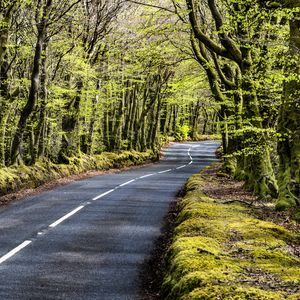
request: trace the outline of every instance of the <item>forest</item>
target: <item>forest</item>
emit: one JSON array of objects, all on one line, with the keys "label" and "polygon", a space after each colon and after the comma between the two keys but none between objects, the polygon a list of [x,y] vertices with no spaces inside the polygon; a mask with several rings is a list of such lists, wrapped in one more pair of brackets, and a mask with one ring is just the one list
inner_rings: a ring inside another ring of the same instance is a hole
[{"label": "forest", "polygon": [[158,0],[0,0],[0,167],[4,169],[21,166],[32,166],[38,163],[68,164],[73,157],[92,156],[106,152],[159,150],[161,146],[169,140],[197,140],[204,136],[219,134],[222,141],[224,166],[223,171],[238,179],[245,181],[245,186],[263,199],[277,199],[276,209],[283,210],[300,205],[300,0],[267,1],[261,0]]}]

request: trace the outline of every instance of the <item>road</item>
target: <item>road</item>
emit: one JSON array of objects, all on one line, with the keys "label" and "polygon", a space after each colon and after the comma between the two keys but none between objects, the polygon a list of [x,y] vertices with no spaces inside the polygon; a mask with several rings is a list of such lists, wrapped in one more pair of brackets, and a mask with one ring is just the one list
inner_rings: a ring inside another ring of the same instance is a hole
[{"label": "road", "polygon": [[207,141],[203,142],[179,143],[173,144],[164,151],[164,158],[158,163],[113,174],[106,174],[75,182],[14,203],[0,210],[0,299],[6,300],[31,299],[67,299],[134,300],[143,299],[139,287],[139,271],[144,261],[149,255],[155,241],[159,235],[164,215],[167,213],[169,205],[189,177],[216,159],[214,153],[220,143]]}]

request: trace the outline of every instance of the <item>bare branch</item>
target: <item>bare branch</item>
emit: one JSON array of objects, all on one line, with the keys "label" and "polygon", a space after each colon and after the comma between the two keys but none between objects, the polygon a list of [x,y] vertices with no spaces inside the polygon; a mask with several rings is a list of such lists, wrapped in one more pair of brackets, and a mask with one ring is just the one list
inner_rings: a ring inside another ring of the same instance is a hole
[{"label": "bare branch", "polygon": [[169,12],[173,14],[177,14],[176,11],[174,11],[168,8],[156,5],[154,5],[150,4],[137,1],[133,0],[126,0],[129,2],[136,4],[145,6],[159,9]]}]

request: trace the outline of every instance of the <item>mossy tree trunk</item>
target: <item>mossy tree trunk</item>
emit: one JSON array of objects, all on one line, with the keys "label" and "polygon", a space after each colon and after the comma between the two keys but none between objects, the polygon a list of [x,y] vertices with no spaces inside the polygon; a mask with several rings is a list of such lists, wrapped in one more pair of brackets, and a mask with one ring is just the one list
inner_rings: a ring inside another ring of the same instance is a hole
[{"label": "mossy tree trunk", "polygon": [[34,109],[36,104],[37,94],[39,88],[40,80],[40,66],[42,55],[43,44],[45,40],[47,32],[47,28],[49,19],[49,15],[52,5],[52,0],[48,0],[44,2],[40,0],[38,3],[36,16],[37,30],[37,40],[35,48],[35,54],[33,63],[33,67],[31,75],[31,84],[28,97],[27,102],[21,112],[19,121],[14,136],[11,149],[10,159],[10,163],[13,164],[17,162],[20,148],[27,123],[28,120]]},{"label": "mossy tree trunk", "polygon": [[48,41],[43,42],[43,55],[41,61],[41,87],[39,95],[40,104],[39,107],[39,118],[37,127],[35,131],[35,136],[34,151],[31,164],[35,163],[36,159],[44,156],[45,150],[46,135],[47,117],[46,118],[47,112],[47,107],[46,109],[48,95],[47,84],[47,53]]},{"label": "mossy tree trunk", "polygon": [[269,195],[275,199],[278,195],[278,188],[270,157],[267,134],[262,125],[259,107],[259,102],[253,82],[252,75],[253,74],[252,65],[251,50],[247,47],[242,47],[242,52],[244,58],[241,67],[241,85],[243,93],[243,114],[244,126],[241,138],[242,144],[243,156],[240,157],[244,159],[244,169],[245,173],[246,187],[252,190],[262,198],[268,197]]},{"label": "mossy tree trunk", "polygon": [[[203,19],[199,15],[198,7],[199,3],[195,0],[186,0],[187,6],[189,10],[189,18],[195,38],[199,41],[200,54],[203,59],[204,48],[208,49],[211,54],[212,52],[213,57],[217,55],[234,62],[239,66],[241,73],[241,86],[243,93],[243,102],[244,107],[243,122],[245,125],[246,135],[242,134],[241,138],[245,147],[244,151],[245,155],[237,157],[245,161],[245,172],[248,173],[246,178],[248,186],[255,190],[262,198],[267,195],[276,196],[277,192],[277,187],[275,178],[270,159],[267,142],[267,137],[264,133],[260,119],[259,103],[254,86],[252,82],[252,62],[251,58],[252,52],[252,48],[246,43],[237,44],[232,37],[224,32],[223,27],[224,23],[222,15],[215,0],[208,1],[208,6],[214,21],[218,37],[218,41],[214,40],[211,36],[204,31],[207,26],[202,26]],[[204,57],[203,67],[208,75],[212,92],[215,98],[219,96],[219,103],[224,103],[224,97],[218,85],[218,79],[209,63],[209,58]],[[256,135],[260,134],[260,140],[264,143],[262,147],[251,141],[247,135],[249,127],[253,128]],[[247,41],[248,33],[244,25],[237,22],[237,29],[239,39]],[[242,14],[246,11],[243,3],[238,2],[233,5],[236,14]],[[224,81],[224,79],[216,64],[219,78]],[[226,141],[226,131],[223,127],[223,140]],[[257,149],[246,154],[248,148],[252,150],[255,146]],[[259,163],[259,167],[257,169],[257,163]],[[224,118],[224,115],[219,117]]]},{"label": "mossy tree trunk", "polygon": [[[292,18],[289,22],[290,29],[289,52],[287,57],[286,70],[286,76],[279,115],[278,128],[278,152],[280,160],[279,169],[279,199],[277,203],[277,208],[281,210],[294,206],[300,206],[300,14],[299,11],[294,13]],[[300,1],[293,1],[293,2],[298,9],[300,6]]]},{"label": "mossy tree trunk", "polygon": [[69,163],[69,157],[73,156],[78,154],[79,146],[78,137],[75,129],[78,124],[80,105],[81,96],[83,85],[83,83],[80,79],[76,84],[77,95],[66,105],[65,109],[65,113],[62,120],[62,129],[63,133],[60,151],[58,157],[59,162],[65,163]]},{"label": "mossy tree trunk", "polygon": [[[86,149],[85,153],[89,155],[93,154],[93,144],[95,128],[96,124],[97,112],[97,106],[99,102],[99,95],[97,95],[93,98],[92,103],[92,113],[91,118],[89,124],[89,129],[87,137],[87,142]],[[100,91],[101,85],[101,80],[99,80],[97,81],[96,90],[99,91]]]},{"label": "mossy tree trunk", "polygon": [[5,129],[10,98],[9,92],[8,81],[8,72],[10,68],[10,64],[8,55],[9,33],[11,24],[11,20],[12,14],[17,5],[17,1],[1,1],[0,4],[0,109],[0,167],[6,166],[5,155]]},{"label": "mossy tree trunk", "polygon": [[199,129],[199,122],[201,107],[201,102],[202,101],[198,100],[190,115],[191,115],[192,119],[191,120],[191,135],[192,139],[196,139]]}]

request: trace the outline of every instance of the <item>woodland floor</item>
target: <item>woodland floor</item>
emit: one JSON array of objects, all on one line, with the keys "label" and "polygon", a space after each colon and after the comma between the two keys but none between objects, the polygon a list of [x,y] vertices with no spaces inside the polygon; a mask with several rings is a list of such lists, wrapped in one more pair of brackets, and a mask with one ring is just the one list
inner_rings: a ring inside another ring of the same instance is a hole
[{"label": "woodland floor", "polygon": [[[250,209],[246,211],[255,218],[282,226],[291,232],[300,236],[300,224],[290,219],[294,211],[279,212],[275,211],[273,203],[261,201],[255,196],[251,192],[247,191],[243,188],[243,182],[234,180],[232,178],[217,174],[221,168],[221,164],[215,164],[201,173],[205,181],[205,186],[203,189],[204,194],[220,203],[224,203],[224,205],[238,204],[242,204]],[[145,262],[143,272],[141,275],[143,282],[143,288],[148,299],[158,300],[163,299],[160,293],[161,286],[163,282],[167,267],[166,256],[171,245],[175,227],[178,225],[177,218],[180,212],[180,201],[185,194],[183,190],[178,194],[178,198],[170,206],[169,212],[165,219],[164,226],[162,230],[162,234],[156,242],[151,258]],[[254,286],[259,286],[261,282],[265,283],[274,281],[273,278],[267,278],[269,274],[262,271],[250,274],[253,278]],[[289,243],[289,251],[297,257],[300,257],[300,240]],[[281,285],[281,283],[275,283],[271,290],[276,291],[276,284]],[[285,288],[295,291],[295,286]]]},{"label": "woodland floor", "polygon": [[[285,228],[292,231],[297,234],[300,234],[300,223],[297,223],[291,220],[291,215],[293,214],[293,210],[282,212],[276,211],[275,208],[274,202],[269,202],[261,201],[255,196],[250,192],[245,190],[243,187],[244,182],[234,180],[228,177],[220,176],[217,174],[221,167],[221,166],[217,164],[211,168],[206,170],[203,174],[206,179],[206,184],[204,189],[204,193],[210,197],[215,199],[222,200],[226,203],[234,202],[245,203],[250,209],[250,213],[257,218],[263,220],[272,222]],[[295,247],[298,246],[298,251],[300,256],[300,245],[295,245]]]}]

